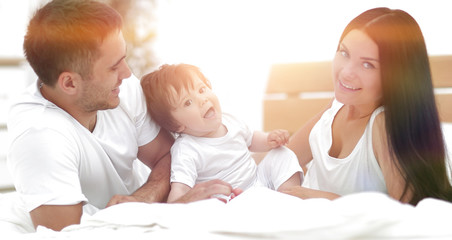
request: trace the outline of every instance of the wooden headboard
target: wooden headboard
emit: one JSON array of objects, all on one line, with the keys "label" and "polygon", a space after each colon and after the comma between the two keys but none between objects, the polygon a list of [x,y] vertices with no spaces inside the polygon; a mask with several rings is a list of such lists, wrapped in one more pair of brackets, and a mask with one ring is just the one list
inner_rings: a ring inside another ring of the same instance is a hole
[{"label": "wooden headboard", "polygon": [[[332,69],[332,61],[326,61],[324,62],[311,62],[301,63],[279,64],[273,65],[270,72],[263,104],[263,130],[268,131],[281,128],[286,129],[291,133],[295,132],[299,128],[327,105],[333,96]],[[446,122],[452,122],[452,55],[446,55],[442,56],[431,56],[430,60],[433,82],[435,89],[435,94],[441,121]]]}]

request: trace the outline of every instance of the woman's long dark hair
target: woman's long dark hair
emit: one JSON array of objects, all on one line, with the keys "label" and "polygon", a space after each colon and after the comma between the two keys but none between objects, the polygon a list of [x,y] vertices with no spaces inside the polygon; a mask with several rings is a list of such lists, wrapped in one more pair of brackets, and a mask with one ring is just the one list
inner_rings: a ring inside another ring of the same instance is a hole
[{"label": "woman's long dark hair", "polygon": [[410,203],[415,205],[424,198],[431,197],[452,201],[452,189],[447,175],[446,158],[446,151],[434,95],[429,61],[424,39],[421,31],[416,21],[407,13],[401,10],[394,10],[386,8],[375,8],[361,14],[351,21],[342,34],[340,41],[353,29],[361,30],[369,36],[377,45],[379,49],[383,95],[383,104],[385,111],[386,130],[388,138],[389,150],[406,183],[401,199],[405,197],[409,190],[413,193]]}]

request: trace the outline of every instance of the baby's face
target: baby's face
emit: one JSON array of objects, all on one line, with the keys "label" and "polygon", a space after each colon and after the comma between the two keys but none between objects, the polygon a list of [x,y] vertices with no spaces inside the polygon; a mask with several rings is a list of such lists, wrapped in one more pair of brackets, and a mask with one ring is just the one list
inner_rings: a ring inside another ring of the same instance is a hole
[{"label": "baby's face", "polygon": [[176,99],[174,109],[170,112],[176,121],[181,125],[177,132],[188,134],[200,137],[208,137],[215,136],[215,134],[219,129],[222,124],[222,114],[219,101],[216,95],[212,92],[211,88],[204,83],[199,77],[193,74],[192,76],[193,84],[193,88],[182,90],[180,94]]}]

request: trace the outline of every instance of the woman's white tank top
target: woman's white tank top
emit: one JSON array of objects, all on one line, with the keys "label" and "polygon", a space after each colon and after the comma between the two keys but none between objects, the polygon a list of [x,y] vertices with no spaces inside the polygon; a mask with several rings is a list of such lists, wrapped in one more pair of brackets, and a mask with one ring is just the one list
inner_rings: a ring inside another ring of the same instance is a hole
[{"label": "woman's white tank top", "polygon": [[312,153],[313,159],[308,165],[308,170],[304,179],[303,186],[324,191],[332,192],[341,195],[367,191],[387,192],[383,174],[374,154],[372,140],[372,128],[375,118],[380,112],[384,111],[383,107],[379,107],[373,112],[364,132],[357,144],[354,148],[350,155],[344,158],[337,158],[329,156],[329,151],[332,145],[332,123],[338,111],[342,108],[343,104],[334,100],[331,108],[326,111],[315,125],[312,130],[309,137],[309,141]]}]

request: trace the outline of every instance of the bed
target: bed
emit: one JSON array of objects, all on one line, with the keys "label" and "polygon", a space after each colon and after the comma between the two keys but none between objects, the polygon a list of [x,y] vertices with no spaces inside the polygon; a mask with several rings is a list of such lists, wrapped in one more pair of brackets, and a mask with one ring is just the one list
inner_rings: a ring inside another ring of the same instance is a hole
[{"label": "bed", "polygon": [[[303,200],[264,188],[252,188],[226,204],[216,199],[210,199],[187,204],[166,204],[124,203],[101,210],[93,215],[83,215],[81,224],[68,226],[59,233],[41,226],[35,231],[29,216],[24,209],[17,193],[13,192],[0,194],[0,230],[4,236],[13,239],[78,239],[100,237],[104,238],[165,239],[353,239],[452,239],[452,203],[434,199],[424,199],[416,207],[398,202],[381,193],[369,192],[347,195],[333,201],[322,199]],[[331,62],[305,63],[278,64],[273,66],[270,72],[263,107],[264,129],[285,128],[293,132],[328,103],[332,95],[331,72]],[[452,116],[450,105],[452,99],[452,56],[432,56],[431,60],[436,97],[446,141],[449,147],[449,160],[452,155]],[[296,112],[292,109],[304,109]]]},{"label": "bed", "polygon": [[[270,71],[265,95],[263,103],[263,127],[265,131],[280,128],[284,128],[288,130],[292,133],[305,123],[327,105],[333,96],[332,71],[332,61],[324,61],[322,62],[290,63],[286,64],[277,64],[273,65]],[[444,122],[452,122],[452,109],[451,105],[452,101],[452,55],[443,55],[439,56],[430,56],[430,63],[431,67],[436,99],[441,121]]]}]

